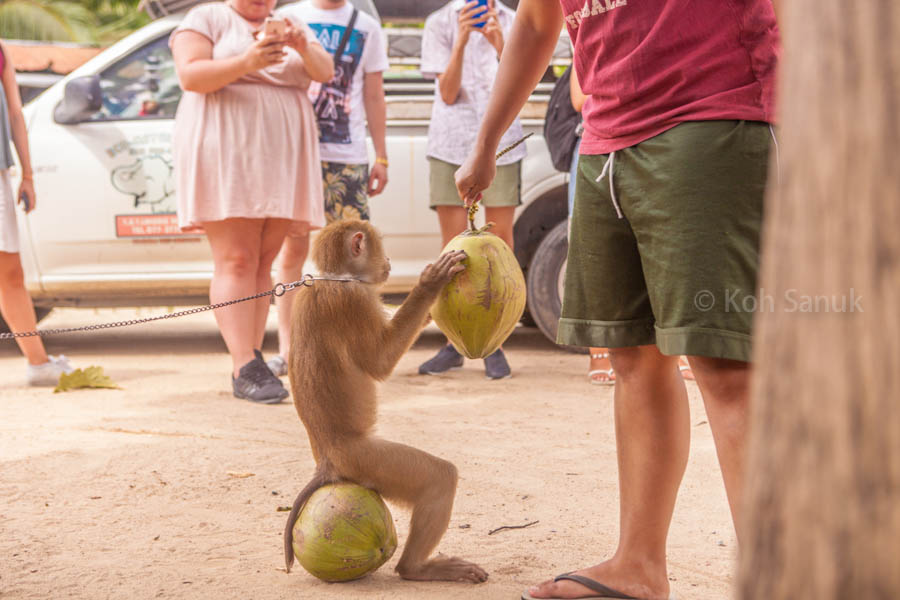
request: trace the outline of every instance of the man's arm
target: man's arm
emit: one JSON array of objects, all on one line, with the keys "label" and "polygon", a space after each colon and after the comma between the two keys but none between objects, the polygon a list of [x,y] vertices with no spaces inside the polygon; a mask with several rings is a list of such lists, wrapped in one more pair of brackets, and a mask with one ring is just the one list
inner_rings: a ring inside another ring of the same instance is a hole
[{"label": "man's arm", "polygon": [[456,175],[457,186],[462,198],[469,204],[489,186],[496,172],[495,155],[500,139],[516,117],[539,81],[550,61],[563,24],[563,16],[557,0],[523,0],[519,3],[511,34],[505,44],[497,75],[484,119],[481,125],[475,147]]},{"label": "man's arm", "polygon": [[455,103],[458,97],[461,85],[463,61],[466,45],[477,23],[485,23],[488,18],[487,13],[479,17],[474,16],[484,9],[470,0],[459,13],[457,27],[458,29],[456,39],[452,48],[449,61],[443,72],[437,75],[439,92],[444,103],[449,105]]},{"label": "man's arm", "polygon": [[387,182],[386,119],[386,106],[383,83],[383,72],[379,71],[364,73],[363,92],[363,99],[368,129],[373,141],[376,157],[376,161],[370,172],[367,192],[370,197],[380,194],[383,190]]},{"label": "man's arm", "polygon": [[455,103],[460,91],[461,84],[462,68],[465,46],[468,36],[464,39],[460,35],[457,39],[453,46],[450,59],[444,72],[437,75],[439,92],[444,103],[449,105]]}]

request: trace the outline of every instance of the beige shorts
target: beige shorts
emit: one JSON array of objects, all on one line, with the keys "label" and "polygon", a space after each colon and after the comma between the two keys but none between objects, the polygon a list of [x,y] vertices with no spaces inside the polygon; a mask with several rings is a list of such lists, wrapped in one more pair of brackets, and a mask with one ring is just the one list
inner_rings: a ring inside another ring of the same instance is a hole
[{"label": "beige shorts", "polygon": [[16,208],[15,196],[11,185],[9,169],[2,169],[0,172],[0,252],[17,253],[20,251],[18,232],[15,212]]},{"label": "beige shorts", "polygon": [[[521,160],[511,164],[498,166],[495,178],[491,185],[483,194],[482,204],[487,207],[515,207],[522,203],[520,191],[521,185]],[[439,206],[463,206],[463,202],[460,198],[455,184],[455,173],[460,166],[431,157],[428,158],[430,172],[429,179],[430,209]]]}]

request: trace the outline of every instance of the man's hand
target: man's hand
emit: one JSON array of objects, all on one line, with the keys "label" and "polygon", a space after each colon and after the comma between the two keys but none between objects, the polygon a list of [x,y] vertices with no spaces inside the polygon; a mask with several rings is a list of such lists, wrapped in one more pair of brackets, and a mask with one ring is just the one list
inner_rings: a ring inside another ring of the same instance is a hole
[{"label": "man's hand", "polygon": [[492,154],[482,154],[476,147],[468,156],[456,173],[455,178],[457,189],[460,197],[467,207],[481,199],[483,191],[490,186],[496,174],[496,157]]},{"label": "man's hand", "polygon": [[465,45],[469,38],[470,34],[474,31],[480,29],[475,26],[481,23],[486,23],[488,20],[488,16],[483,5],[479,5],[473,0],[465,4],[464,8],[460,12],[458,16],[458,43]]},{"label": "man's hand", "polygon": [[443,253],[435,263],[427,265],[421,274],[418,285],[424,291],[430,294],[435,295],[458,273],[462,271],[466,268],[461,262],[467,257],[465,251],[460,250]]},{"label": "man's hand", "polygon": [[504,45],[504,40],[502,28],[499,22],[498,14],[495,9],[487,12],[488,20],[482,28],[478,29],[492,45],[496,49],[498,61],[502,53]]},{"label": "man's hand", "polygon": [[388,181],[387,172],[387,166],[382,163],[376,162],[371,168],[369,174],[367,192],[368,196],[371,197],[378,195],[383,191]]}]

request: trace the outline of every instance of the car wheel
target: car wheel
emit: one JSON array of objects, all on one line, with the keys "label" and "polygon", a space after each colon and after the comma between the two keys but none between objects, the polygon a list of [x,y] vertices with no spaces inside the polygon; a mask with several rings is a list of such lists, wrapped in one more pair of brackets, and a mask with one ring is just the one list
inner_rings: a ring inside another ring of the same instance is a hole
[{"label": "car wheel", "polygon": [[[528,270],[526,283],[527,291],[527,306],[537,326],[546,337],[555,343],[560,315],[567,258],[568,244],[568,221],[564,220],[553,227],[540,243],[533,257]],[[576,347],[560,346],[570,351],[584,353],[588,349]]]},{"label": "car wheel", "polygon": [[[47,316],[53,309],[48,307],[35,306],[35,310],[37,322],[39,322]],[[1,316],[0,319],[0,333],[9,333],[10,329]]]}]

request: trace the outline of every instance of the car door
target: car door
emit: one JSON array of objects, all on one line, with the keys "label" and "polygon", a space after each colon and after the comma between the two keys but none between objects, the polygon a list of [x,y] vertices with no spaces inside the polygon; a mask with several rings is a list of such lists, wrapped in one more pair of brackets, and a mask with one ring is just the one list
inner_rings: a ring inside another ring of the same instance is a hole
[{"label": "car door", "polygon": [[102,107],[75,124],[60,124],[53,116],[60,98],[49,97],[30,127],[30,139],[38,173],[36,180],[41,204],[29,219],[29,231],[43,290],[112,296],[174,296],[204,293],[212,270],[208,246],[198,232],[185,234],[177,228],[171,140],[175,110],[181,95],[168,42],[169,29],[141,42],[94,73],[79,74],[83,77],[98,77]]}]

